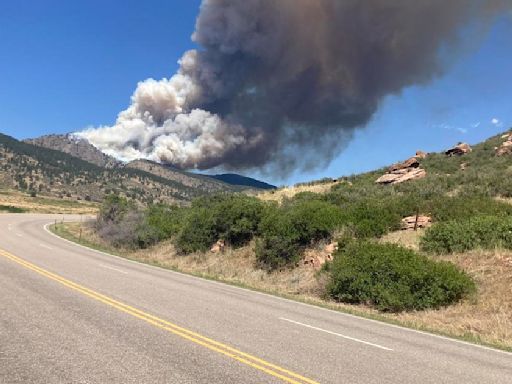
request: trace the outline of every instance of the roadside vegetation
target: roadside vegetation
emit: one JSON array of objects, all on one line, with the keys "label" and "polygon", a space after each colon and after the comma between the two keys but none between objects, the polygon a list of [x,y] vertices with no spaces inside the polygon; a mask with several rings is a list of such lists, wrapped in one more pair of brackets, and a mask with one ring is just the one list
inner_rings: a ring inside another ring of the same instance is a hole
[{"label": "roadside vegetation", "polygon": [[[471,153],[458,157],[448,157],[443,154],[433,154],[419,161],[428,174],[425,178],[395,185],[380,186],[374,182],[385,170],[298,186],[298,192],[264,192],[264,199],[243,194],[217,194],[195,199],[189,207],[160,204],[141,206],[123,197],[112,195],[106,199],[90,234],[98,242],[152,263],[271,291],[307,295],[321,302],[380,315],[422,328],[435,330],[512,347],[512,330],[503,323],[512,316],[512,303],[503,304],[504,298],[494,297],[493,292],[501,292],[506,284],[512,283],[512,253],[506,253],[512,246],[512,206],[508,200],[512,195],[510,158],[496,156],[494,150],[501,140],[496,137],[474,147]],[[305,265],[304,257],[320,250],[335,241],[340,247],[320,270]],[[401,231],[402,218],[419,214],[431,216],[433,224],[429,229],[413,232]],[[213,253],[208,250],[220,240],[227,245],[225,252]],[[307,188],[323,191],[318,193]]]}]

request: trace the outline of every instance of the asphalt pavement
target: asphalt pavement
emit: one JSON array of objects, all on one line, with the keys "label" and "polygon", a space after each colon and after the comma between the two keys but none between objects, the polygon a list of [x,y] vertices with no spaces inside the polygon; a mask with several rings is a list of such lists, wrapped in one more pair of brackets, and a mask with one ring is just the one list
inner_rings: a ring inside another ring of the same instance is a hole
[{"label": "asphalt pavement", "polygon": [[78,246],[54,236],[44,228],[60,215],[4,214],[0,216],[0,383],[323,383],[512,383],[512,354],[506,352],[345,314],[125,260]]}]

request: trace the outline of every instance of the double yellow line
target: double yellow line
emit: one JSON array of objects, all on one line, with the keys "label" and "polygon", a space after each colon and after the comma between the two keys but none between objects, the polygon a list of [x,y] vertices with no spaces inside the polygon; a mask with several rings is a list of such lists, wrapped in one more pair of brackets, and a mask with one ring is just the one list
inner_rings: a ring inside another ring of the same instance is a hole
[{"label": "double yellow line", "polygon": [[192,342],[249,366],[288,383],[295,384],[319,384],[319,383],[294,372],[285,369],[252,355],[245,353],[234,348],[162,319],[125,304],[80,285],[37,266],[5,251],[0,249],[0,255],[24,267],[63,285],[75,291],[146,322],[156,327],[181,337]]}]

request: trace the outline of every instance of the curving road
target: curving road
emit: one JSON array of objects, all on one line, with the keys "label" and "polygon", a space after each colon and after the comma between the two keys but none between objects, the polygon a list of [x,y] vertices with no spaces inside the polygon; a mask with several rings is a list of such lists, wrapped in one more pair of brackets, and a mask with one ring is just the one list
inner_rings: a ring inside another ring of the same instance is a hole
[{"label": "curving road", "polygon": [[44,226],[57,217],[49,215],[10,215],[0,215],[0,383],[317,383],[512,383],[512,354],[297,303],[128,261],[76,246],[45,231]]}]

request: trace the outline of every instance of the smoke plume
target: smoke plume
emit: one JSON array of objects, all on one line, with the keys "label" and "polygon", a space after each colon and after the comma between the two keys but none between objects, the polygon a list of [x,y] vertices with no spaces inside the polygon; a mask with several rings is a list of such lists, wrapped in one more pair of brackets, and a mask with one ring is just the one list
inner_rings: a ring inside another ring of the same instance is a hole
[{"label": "smoke plume", "polygon": [[452,51],[458,46],[462,29],[468,28],[482,32],[499,12],[512,8],[508,0],[203,0],[192,39],[200,47],[185,53],[179,62],[179,70],[171,78],[158,81],[149,79],[139,83],[131,99],[131,105],[119,114],[114,126],[86,130],[78,134],[105,152],[125,160],[146,158],[185,169],[206,169],[219,166],[226,169],[269,168],[285,173],[295,169],[305,169],[325,165],[347,144],[356,129],[367,124],[385,96],[396,93],[409,86],[428,82],[443,72],[439,53],[442,49]]}]

